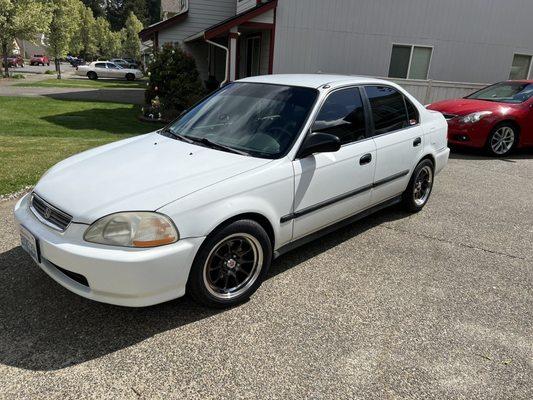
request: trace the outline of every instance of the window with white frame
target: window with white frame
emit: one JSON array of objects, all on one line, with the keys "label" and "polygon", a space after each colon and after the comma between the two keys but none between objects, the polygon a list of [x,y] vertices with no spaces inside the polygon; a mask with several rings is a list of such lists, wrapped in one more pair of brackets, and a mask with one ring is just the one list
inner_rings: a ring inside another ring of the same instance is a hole
[{"label": "window with white frame", "polygon": [[531,70],[531,66],[532,56],[530,55],[519,54],[515,54],[513,60],[509,78],[511,80],[519,80],[528,79]]},{"label": "window with white frame", "polygon": [[406,45],[394,44],[392,48],[391,58],[388,76],[392,78],[416,79],[427,80],[432,54],[433,48],[426,46]]}]

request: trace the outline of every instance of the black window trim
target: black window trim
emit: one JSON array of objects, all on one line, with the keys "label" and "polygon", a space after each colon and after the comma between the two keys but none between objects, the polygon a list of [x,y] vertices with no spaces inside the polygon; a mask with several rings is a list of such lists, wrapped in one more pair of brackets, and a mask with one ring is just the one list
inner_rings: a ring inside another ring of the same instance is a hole
[{"label": "black window trim", "polygon": [[360,140],[354,141],[340,145],[343,147],[350,146],[367,140],[373,138],[369,134],[371,126],[370,127],[368,116],[368,112],[367,108],[365,104],[365,94],[363,89],[360,84],[350,85],[337,87],[327,93],[320,103],[321,104],[316,105],[316,113],[311,116],[312,120],[309,129],[301,143],[299,148],[296,154],[298,154],[301,147],[307,136],[312,133],[312,128],[315,123],[317,118],[325,103],[333,93],[343,90],[350,89],[354,89],[358,90],[363,104],[365,117],[365,138]]},{"label": "black window trim", "polygon": [[[378,86],[391,88],[399,92],[404,99],[404,105],[406,99],[410,101],[404,92],[393,86],[388,84],[377,83],[364,83],[343,85],[335,88],[328,92],[320,102],[316,101],[314,107],[313,111],[308,117],[311,122],[308,130],[304,133],[304,138],[300,143],[293,159],[293,162],[301,158],[297,156],[307,136],[312,133],[312,129],[317,117],[325,102],[329,97],[333,93],[340,90],[354,88],[359,90],[363,103],[365,111],[365,123],[366,127],[365,138],[360,140],[341,145],[341,148],[357,144],[380,137],[416,127],[421,126],[421,113],[418,107],[411,101],[418,114],[418,123],[414,125],[410,125],[403,128],[378,135],[374,135],[374,126],[370,103],[365,88],[368,86]],[[405,104],[407,116],[407,106]],[[291,149],[294,147],[294,143]]]},{"label": "black window trim", "polygon": [[[409,117],[407,107],[406,100],[410,101],[407,97],[402,91],[395,87],[390,85],[384,84],[371,84],[365,84],[361,87],[365,102],[367,107],[368,119],[371,124],[370,131],[371,135],[370,138],[376,138],[410,129],[415,127],[420,126],[420,111],[416,105],[411,101],[418,114],[418,120],[417,124],[411,125],[406,126],[406,127],[383,133],[378,135],[374,135],[375,129],[372,113],[372,109],[365,89],[367,87],[375,86],[386,87],[392,89],[396,91],[402,95],[404,101],[404,105],[407,117]],[[409,122],[409,120],[406,121]]]}]

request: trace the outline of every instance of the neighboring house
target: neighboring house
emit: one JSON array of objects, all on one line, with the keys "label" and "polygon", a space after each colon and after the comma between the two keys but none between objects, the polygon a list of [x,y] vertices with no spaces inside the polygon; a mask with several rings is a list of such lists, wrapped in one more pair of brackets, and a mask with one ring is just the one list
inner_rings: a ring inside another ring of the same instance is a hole
[{"label": "neighboring house", "polygon": [[152,40],[157,47],[167,42],[179,42],[196,58],[202,77],[215,76],[219,82],[260,74],[317,72],[368,75],[412,80],[414,85],[419,81],[431,80],[457,82],[494,82],[510,78],[521,79],[531,77],[533,39],[533,1],[515,0],[499,1],[487,0],[465,1],[419,0],[224,0],[180,0],[180,10],[173,16],[141,31],[140,36],[145,41]]},{"label": "neighboring house", "polygon": [[37,34],[32,41],[22,40],[16,39],[17,45],[19,49],[21,55],[25,58],[31,58],[35,54],[46,54],[45,35],[43,34]]}]

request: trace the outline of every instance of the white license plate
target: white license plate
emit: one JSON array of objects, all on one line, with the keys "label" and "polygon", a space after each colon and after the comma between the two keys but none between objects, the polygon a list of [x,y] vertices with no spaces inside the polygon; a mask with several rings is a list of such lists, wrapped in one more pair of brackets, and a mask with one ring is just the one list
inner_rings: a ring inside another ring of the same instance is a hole
[{"label": "white license plate", "polygon": [[32,233],[22,226],[20,228],[21,244],[22,248],[33,258],[35,262],[40,263],[40,258],[38,245],[38,241]]}]

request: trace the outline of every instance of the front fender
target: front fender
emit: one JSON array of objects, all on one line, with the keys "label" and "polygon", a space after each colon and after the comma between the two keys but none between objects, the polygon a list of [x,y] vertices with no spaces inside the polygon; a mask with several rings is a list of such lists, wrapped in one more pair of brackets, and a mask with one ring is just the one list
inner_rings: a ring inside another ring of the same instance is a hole
[{"label": "front fender", "polygon": [[239,215],[252,213],[259,214],[266,218],[271,225],[274,233],[274,248],[276,249],[289,242],[292,238],[292,223],[280,224],[280,217],[292,212],[294,191],[294,179],[292,165],[286,158],[274,163],[268,164],[264,167],[237,176],[203,189],[162,207],[158,211],[167,215],[174,221],[182,238],[199,237],[207,236],[215,229],[226,221]]}]

